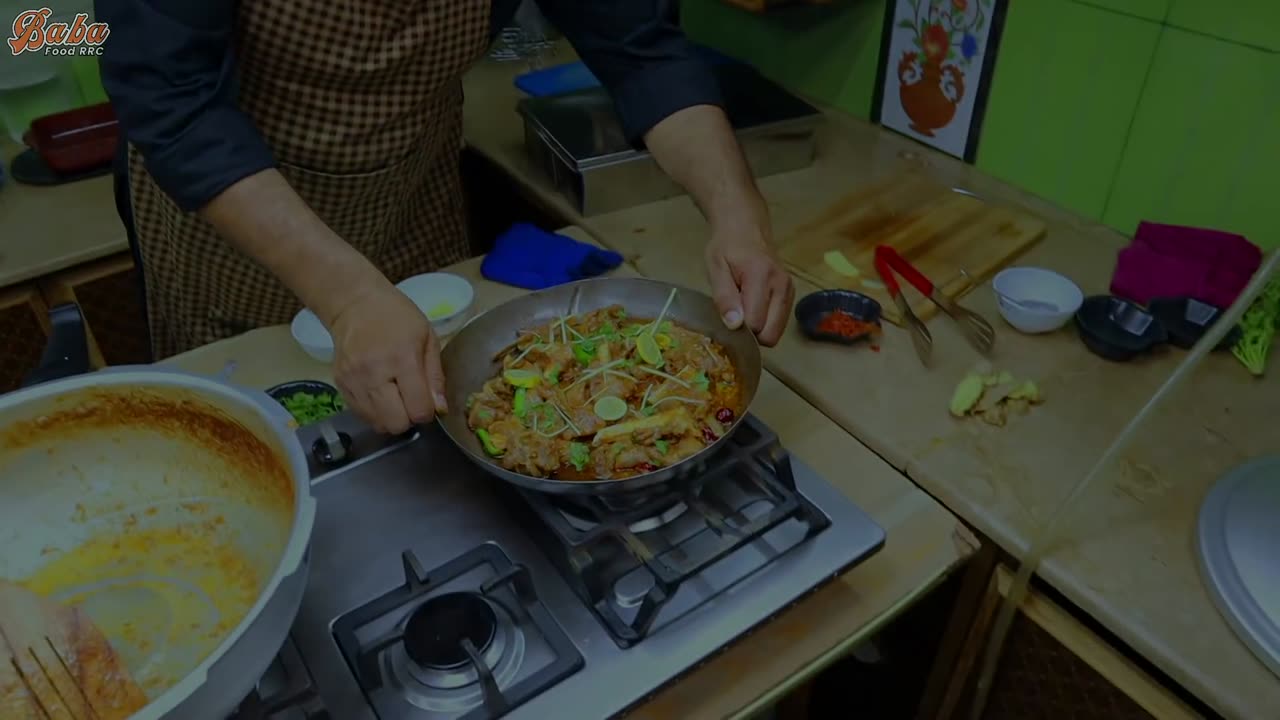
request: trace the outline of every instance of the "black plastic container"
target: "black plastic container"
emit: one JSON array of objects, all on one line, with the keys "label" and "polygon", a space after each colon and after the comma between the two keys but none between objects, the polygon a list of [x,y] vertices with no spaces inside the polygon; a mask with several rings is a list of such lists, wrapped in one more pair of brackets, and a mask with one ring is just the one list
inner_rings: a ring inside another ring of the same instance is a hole
[{"label": "black plastic container", "polygon": [[339,391],[333,386],[324,382],[312,380],[298,380],[284,383],[269,388],[266,393],[274,399],[281,401],[299,392],[311,395],[329,394],[340,395]]},{"label": "black plastic container", "polygon": [[[1126,361],[1159,345],[1168,342],[1168,333],[1161,321],[1139,305],[1119,297],[1108,295],[1097,295],[1086,298],[1074,317],[1081,339],[1089,350],[1103,358],[1114,361]],[[1135,324],[1147,320],[1144,328],[1137,328]]]},{"label": "black plastic container", "polygon": [[[1224,311],[1217,307],[1188,297],[1153,299],[1148,306],[1150,313],[1158,319],[1166,328],[1170,343],[1180,348],[1189,349],[1205,334],[1222,315]],[[1241,334],[1240,328],[1236,326],[1226,333],[1214,350],[1223,350],[1234,346]]]},{"label": "black plastic container", "polygon": [[[876,300],[857,292],[833,289],[814,292],[802,298],[795,308],[796,319],[803,333],[811,339],[848,345],[859,342],[878,332],[881,325],[881,306]],[[858,320],[873,324],[876,328],[862,335],[850,337],[819,331],[818,326],[825,317],[836,310],[842,310]]]}]

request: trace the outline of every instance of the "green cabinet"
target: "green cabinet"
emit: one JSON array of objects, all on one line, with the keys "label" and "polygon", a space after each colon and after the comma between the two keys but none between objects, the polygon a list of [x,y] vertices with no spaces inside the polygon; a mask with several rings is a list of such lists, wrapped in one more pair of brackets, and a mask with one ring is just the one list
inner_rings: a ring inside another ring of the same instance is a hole
[{"label": "green cabinet", "polygon": [[976,160],[978,168],[1087,216],[1100,219],[1162,27],[1158,23],[1066,0],[1034,0],[1010,3],[992,80]]},{"label": "green cabinet", "polygon": [[1280,53],[1280,0],[1173,0],[1168,22],[1171,26],[1208,35],[1216,38]]},{"label": "green cabinet", "polygon": [[1266,249],[1280,247],[1280,214],[1274,177],[1280,154],[1280,55],[1169,27],[1165,29],[1143,90],[1103,220],[1123,233],[1132,233],[1140,220],[1200,226],[1239,232]]}]

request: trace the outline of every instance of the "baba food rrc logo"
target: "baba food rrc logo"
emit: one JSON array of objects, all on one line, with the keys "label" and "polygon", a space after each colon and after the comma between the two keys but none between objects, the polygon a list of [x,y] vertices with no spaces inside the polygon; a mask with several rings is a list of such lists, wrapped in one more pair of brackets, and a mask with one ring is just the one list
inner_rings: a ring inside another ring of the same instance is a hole
[{"label": "baba food rrc logo", "polygon": [[20,12],[14,19],[8,44],[14,56],[29,52],[40,52],[47,55],[101,55],[104,43],[111,32],[107,23],[91,22],[87,13],[77,13],[72,22],[50,22],[53,11],[47,7]]}]

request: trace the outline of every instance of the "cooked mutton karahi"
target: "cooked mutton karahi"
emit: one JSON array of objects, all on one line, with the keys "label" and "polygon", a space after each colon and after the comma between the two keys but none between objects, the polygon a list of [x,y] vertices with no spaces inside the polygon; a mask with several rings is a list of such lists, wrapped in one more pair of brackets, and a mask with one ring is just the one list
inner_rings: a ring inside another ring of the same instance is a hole
[{"label": "cooked mutton karahi", "polygon": [[467,399],[468,425],[477,435],[485,452],[504,468],[530,476],[571,481],[621,479],[672,465],[699,452],[724,434],[740,411],[740,381],[723,347],[708,337],[665,318],[675,294],[674,289],[657,319],[632,318],[620,304],[554,320],[549,324],[521,331],[516,342],[500,353],[502,370]]}]

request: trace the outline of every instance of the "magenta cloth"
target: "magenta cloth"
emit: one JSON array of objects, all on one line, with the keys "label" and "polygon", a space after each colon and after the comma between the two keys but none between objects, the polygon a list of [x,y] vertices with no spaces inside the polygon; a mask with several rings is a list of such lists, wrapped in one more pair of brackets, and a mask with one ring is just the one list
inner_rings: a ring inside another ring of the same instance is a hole
[{"label": "magenta cloth", "polygon": [[1120,251],[1110,293],[1147,305],[1152,299],[1163,297],[1191,297],[1224,309],[1234,302],[1262,261],[1262,251],[1241,235],[1214,230],[1141,222],[1130,245]]}]

